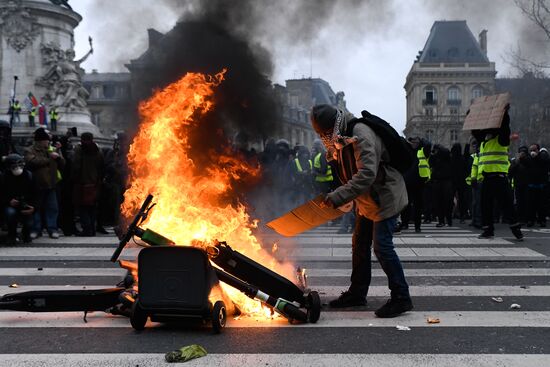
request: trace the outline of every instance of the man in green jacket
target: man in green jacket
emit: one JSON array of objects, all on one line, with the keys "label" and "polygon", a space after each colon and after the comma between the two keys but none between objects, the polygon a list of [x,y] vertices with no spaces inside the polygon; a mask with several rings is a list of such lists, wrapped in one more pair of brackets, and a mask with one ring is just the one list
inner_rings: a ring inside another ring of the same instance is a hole
[{"label": "man in green jacket", "polygon": [[50,237],[55,239],[59,237],[57,221],[58,213],[58,201],[56,191],[56,185],[58,181],[58,170],[64,166],[65,161],[60,151],[50,147],[50,142],[51,138],[48,131],[43,128],[38,128],[34,134],[34,144],[26,151],[25,156],[26,166],[32,173],[36,188],[36,192],[34,220],[33,229],[30,235],[31,239],[34,239],[41,235],[43,226],[42,219],[42,213],[46,221],[46,227]]}]

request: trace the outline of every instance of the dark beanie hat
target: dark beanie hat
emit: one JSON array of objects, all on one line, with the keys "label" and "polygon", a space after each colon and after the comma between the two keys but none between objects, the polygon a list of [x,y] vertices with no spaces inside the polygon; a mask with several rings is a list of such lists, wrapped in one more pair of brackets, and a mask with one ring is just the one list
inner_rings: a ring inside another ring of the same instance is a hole
[{"label": "dark beanie hat", "polygon": [[519,152],[523,152],[528,153],[528,147],[526,146],[520,146],[518,150],[518,154]]},{"label": "dark beanie hat", "polygon": [[93,141],[93,134],[89,132],[85,132],[81,134],[81,141]]},{"label": "dark beanie hat", "polygon": [[50,140],[50,136],[49,135],[44,128],[38,128],[34,133],[34,139],[35,141],[39,141]]},{"label": "dark beanie hat", "polygon": [[325,104],[317,105],[312,108],[311,119],[312,125],[316,132],[321,135],[328,130],[333,130],[337,114],[337,110],[335,107]]}]

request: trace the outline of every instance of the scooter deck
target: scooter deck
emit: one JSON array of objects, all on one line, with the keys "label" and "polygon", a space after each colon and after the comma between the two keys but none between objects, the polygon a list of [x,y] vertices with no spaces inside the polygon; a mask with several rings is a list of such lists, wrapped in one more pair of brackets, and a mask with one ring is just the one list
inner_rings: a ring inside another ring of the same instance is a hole
[{"label": "scooter deck", "polygon": [[119,296],[125,289],[123,288],[110,288],[106,289],[84,290],[61,290],[31,291],[8,294],[0,297],[0,309],[8,310],[34,312],[60,312],[83,311],[104,311],[120,303]]},{"label": "scooter deck", "polygon": [[250,284],[262,291],[276,298],[281,298],[293,302],[299,302],[302,306],[305,302],[304,291],[289,280],[240,253],[234,250],[224,242],[220,242],[216,246],[219,252],[218,256],[210,258],[214,263],[219,266],[228,273]]}]

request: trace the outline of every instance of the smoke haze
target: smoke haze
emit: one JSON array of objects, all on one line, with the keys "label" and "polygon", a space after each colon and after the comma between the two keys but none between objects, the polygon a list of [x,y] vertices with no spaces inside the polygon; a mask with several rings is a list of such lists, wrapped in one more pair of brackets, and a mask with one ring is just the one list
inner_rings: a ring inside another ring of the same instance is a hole
[{"label": "smoke haze", "polygon": [[154,28],[164,33],[169,31],[178,20],[207,19],[247,44],[260,72],[272,81],[284,84],[285,79],[305,77],[320,77],[328,81],[335,91],[344,90],[350,111],[356,113],[365,108],[383,117],[402,129],[405,123],[405,94],[403,88],[406,76],[419,50],[423,48],[433,22],[437,20],[466,20],[475,36],[483,29],[488,29],[488,55],[490,60],[496,63],[499,77],[514,75],[515,71],[504,61],[511,50],[519,46],[524,56],[538,60],[547,58],[548,42],[515,5],[513,0],[454,1],[450,0],[373,1],[349,0],[329,1],[325,0],[279,1],[256,0],[188,1],[167,0],[159,1],[129,0],[113,2],[106,0],[80,0],[71,5],[85,17],[76,32],[77,54],[85,53],[87,34],[94,36],[96,52],[84,66],[89,70],[95,67],[101,71],[125,71],[124,64],[140,55],[147,47],[147,28]]}]

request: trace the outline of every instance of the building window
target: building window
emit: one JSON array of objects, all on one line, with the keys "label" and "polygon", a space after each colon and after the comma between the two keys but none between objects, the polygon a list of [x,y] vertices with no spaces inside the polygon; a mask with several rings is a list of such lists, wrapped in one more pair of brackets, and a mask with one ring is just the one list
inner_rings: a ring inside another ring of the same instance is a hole
[{"label": "building window", "polygon": [[456,107],[450,107],[450,115],[458,115],[458,108]]},{"label": "building window", "polygon": [[115,97],[116,91],[115,87],[116,86],[107,84],[103,86],[103,96],[107,99],[111,99]]},{"label": "building window", "polygon": [[450,140],[451,144],[458,142],[458,131],[454,129],[453,129],[451,130],[450,131]]},{"label": "building window", "polygon": [[93,85],[91,89],[91,98],[94,99],[101,99],[102,97],[102,90],[100,86],[96,85]]},{"label": "building window", "polygon": [[425,136],[426,140],[431,141],[429,142],[433,141],[434,133],[434,131],[430,129],[426,130]]},{"label": "building window", "polygon": [[436,105],[437,103],[437,95],[436,90],[433,86],[429,86],[425,88],[424,95],[423,104],[426,105]]},{"label": "building window", "polygon": [[458,48],[454,47],[448,50],[447,54],[450,58],[454,58],[458,57],[459,53],[459,52]]},{"label": "building window", "polygon": [[450,87],[447,92],[447,104],[452,105],[460,105],[461,102],[460,97],[460,92],[458,88],[459,87]]},{"label": "building window", "polygon": [[484,95],[483,89],[481,87],[477,86],[473,88],[472,93],[472,98],[475,99],[480,97]]}]

